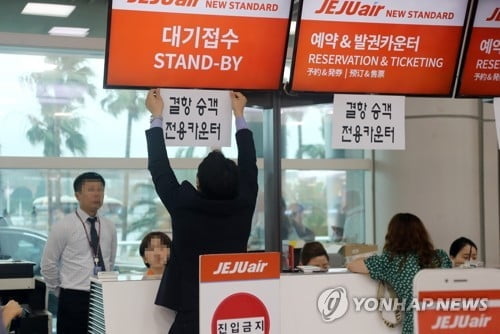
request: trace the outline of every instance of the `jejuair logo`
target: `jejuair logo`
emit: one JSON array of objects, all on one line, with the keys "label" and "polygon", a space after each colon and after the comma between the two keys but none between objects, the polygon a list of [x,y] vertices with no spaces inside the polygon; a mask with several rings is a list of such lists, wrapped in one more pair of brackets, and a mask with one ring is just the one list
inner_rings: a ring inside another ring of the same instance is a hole
[{"label": "jejuair logo", "polygon": [[385,6],[376,4],[373,5],[369,4],[364,4],[360,1],[351,1],[329,0],[324,0],[320,8],[315,11],[316,14],[322,14],[339,15],[343,14],[348,15],[371,16],[378,16],[381,10],[385,8]]},{"label": "jejuair logo", "polygon": [[498,7],[494,9],[492,14],[487,18],[486,17],[486,21],[500,21],[500,7]]},{"label": "jejuair logo", "polygon": [[325,290],[320,294],[317,300],[317,307],[320,314],[324,322],[331,322],[337,319],[342,317],[347,311],[349,306],[346,289],[342,287],[337,287]]}]

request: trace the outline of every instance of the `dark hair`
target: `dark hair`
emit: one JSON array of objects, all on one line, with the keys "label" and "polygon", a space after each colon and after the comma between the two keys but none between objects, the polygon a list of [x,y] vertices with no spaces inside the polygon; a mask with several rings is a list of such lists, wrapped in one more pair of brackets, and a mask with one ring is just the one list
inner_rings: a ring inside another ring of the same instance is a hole
[{"label": "dark hair", "polygon": [[311,259],[320,256],[326,256],[327,260],[329,260],[329,257],[325,249],[321,243],[316,241],[312,241],[314,242],[309,242],[305,243],[301,251],[300,257],[300,261],[303,265],[307,265]]},{"label": "dark hair", "polygon": [[225,158],[222,152],[215,150],[207,155],[199,165],[197,174],[199,185],[199,191],[209,199],[231,199],[236,197],[238,189],[238,170],[235,162],[230,159]]},{"label": "dark hair", "polygon": [[94,172],[86,172],[82,174],[81,174],[75,178],[73,185],[73,188],[75,192],[77,192],[81,191],[83,183],[90,180],[94,181],[98,181],[102,183],[103,187],[105,186],[105,182],[103,177],[99,174]]},{"label": "dark hair", "polygon": [[450,256],[455,257],[456,257],[459,252],[466,246],[469,245],[477,250],[477,247],[475,243],[471,240],[465,237],[459,237],[459,238],[453,241],[450,247],[449,252]]},{"label": "dark hair", "polygon": [[[151,232],[145,235],[143,238],[139,247],[139,252],[141,257],[144,258],[146,249],[150,244],[150,243],[153,238],[157,238],[160,239],[161,244],[163,244],[167,246],[167,248],[171,248],[171,242],[172,244],[170,237],[166,234],[162,232],[158,231],[154,231],[156,232]],[[145,262],[145,265],[149,268],[150,264]]]},{"label": "dark hair", "polygon": [[438,267],[441,265],[429,235],[422,221],[416,216],[410,213],[398,213],[390,220],[387,233],[385,237],[385,241],[384,250],[388,252],[391,256],[400,255],[406,256],[412,253],[416,254],[419,259],[419,264],[421,268],[427,268]]}]

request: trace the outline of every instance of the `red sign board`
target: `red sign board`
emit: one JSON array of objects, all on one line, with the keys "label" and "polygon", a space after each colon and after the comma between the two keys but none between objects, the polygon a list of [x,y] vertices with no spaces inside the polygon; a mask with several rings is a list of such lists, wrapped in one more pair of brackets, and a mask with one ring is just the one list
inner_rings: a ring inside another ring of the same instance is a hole
[{"label": "red sign board", "polygon": [[280,253],[274,252],[212,254],[200,256],[200,334],[221,334],[238,333],[259,334],[280,333],[279,289],[280,269]]},{"label": "red sign board", "polygon": [[[418,311],[417,325],[419,334],[435,333],[452,334],[498,333],[500,329],[500,308],[498,304],[500,296],[500,290],[477,290],[469,291],[464,290],[460,291],[427,291],[420,292],[418,296],[422,309]],[[425,309],[425,305],[432,305],[433,308]]]},{"label": "red sign board", "polygon": [[291,88],[296,91],[349,93],[374,93],[387,94],[448,96],[452,94],[453,86],[468,4],[468,0],[440,0],[438,6],[435,0],[380,0],[376,2],[365,0],[361,1],[339,0],[320,0],[316,1],[303,1],[298,32],[296,39],[295,54],[292,71]]},{"label": "red sign board", "polygon": [[105,86],[110,87],[155,87],[233,89],[257,89],[268,90],[280,88],[282,81],[282,75],[288,35],[291,0],[284,1],[262,0],[258,1],[242,0],[237,1],[219,0],[112,0],[110,4],[110,15],[107,40]]},{"label": "red sign board", "polygon": [[468,97],[489,97],[500,96],[500,1],[496,0],[479,0],[477,6],[474,22],[470,38],[464,58],[464,66],[460,78],[460,84],[457,96]]}]

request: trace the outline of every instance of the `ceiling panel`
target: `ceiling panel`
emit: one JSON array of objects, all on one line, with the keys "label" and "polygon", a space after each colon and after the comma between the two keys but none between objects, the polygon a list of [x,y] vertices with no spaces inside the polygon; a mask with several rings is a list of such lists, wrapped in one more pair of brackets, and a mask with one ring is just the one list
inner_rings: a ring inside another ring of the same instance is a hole
[{"label": "ceiling panel", "polygon": [[69,17],[65,18],[28,15],[22,15],[21,12],[28,0],[0,0],[0,32],[38,34],[47,35],[48,31],[54,26],[90,28],[88,37],[105,38],[106,34],[108,5],[108,1],[104,0],[42,0],[38,2],[76,5],[76,8]]}]

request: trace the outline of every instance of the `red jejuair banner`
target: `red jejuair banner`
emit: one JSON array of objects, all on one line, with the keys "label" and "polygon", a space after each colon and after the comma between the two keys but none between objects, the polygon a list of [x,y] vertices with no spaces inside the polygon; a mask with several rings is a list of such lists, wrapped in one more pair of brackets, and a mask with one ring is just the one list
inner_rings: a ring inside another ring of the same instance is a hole
[{"label": "red jejuair banner", "polygon": [[287,45],[291,0],[241,0],[237,1],[217,0],[112,0],[110,6],[110,15],[107,40],[105,86],[110,87],[155,87],[233,89],[260,89],[265,90],[276,89],[281,86],[285,54]]},{"label": "red jejuair banner", "polygon": [[466,97],[491,97],[500,96],[500,1],[496,0],[479,0],[478,2],[471,34],[464,58],[464,66],[460,76],[460,83],[457,96]]},{"label": "red jejuair banner", "polygon": [[292,90],[299,91],[349,93],[367,93],[448,96],[452,94],[468,3],[468,0],[440,0],[438,6],[434,0],[384,0],[374,1],[320,0],[316,1],[303,1],[293,63],[291,85]]}]

